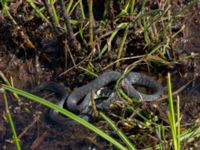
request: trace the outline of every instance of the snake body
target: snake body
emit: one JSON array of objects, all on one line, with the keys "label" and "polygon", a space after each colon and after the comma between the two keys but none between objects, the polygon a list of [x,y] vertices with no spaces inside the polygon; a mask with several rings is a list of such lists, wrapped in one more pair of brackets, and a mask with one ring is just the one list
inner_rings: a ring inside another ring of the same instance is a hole
[{"label": "snake body", "polygon": [[[69,95],[70,94],[66,91],[64,86],[58,83],[51,81],[46,81],[48,82],[44,82],[32,90],[31,89],[31,93],[36,94],[34,93],[39,93],[41,91],[45,90],[49,91],[54,92],[57,97],[58,97],[59,101],[57,103],[58,106],[62,108],[64,107],[64,104],[66,100]],[[68,124],[70,120],[68,118],[64,117],[57,112],[57,111],[50,109],[49,112],[48,116],[49,116],[51,120],[55,121],[56,123],[63,124]]]},{"label": "snake body", "polygon": [[[149,77],[143,74],[136,72],[129,72],[123,80],[122,79],[121,85],[123,89],[129,97],[138,99],[140,101],[152,101],[160,98],[162,94],[163,90],[162,86],[156,82],[156,81]],[[140,92],[134,88],[134,84],[135,84],[146,87],[154,91],[150,94],[147,94]]]},{"label": "snake body", "polygon": [[75,112],[81,112],[89,103],[90,102],[88,98],[83,100],[83,102],[79,104],[80,100],[84,98],[87,94],[93,91],[96,91],[110,83],[118,80],[121,75],[122,74],[116,71],[107,71],[99,76],[94,80],[83,86],[73,91],[69,96],[67,100],[67,107],[71,110]]},{"label": "snake body", "polygon": [[[156,81],[145,75],[140,73],[135,72],[131,72],[126,75],[120,84],[122,87],[124,91],[129,97],[138,99],[140,101],[152,101],[158,99],[161,95],[163,90],[161,85],[156,82]],[[116,71],[107,71],[91,82],[77,89],[73,92],[70,95],[67,100],[67,107],[71,110],[75,112],[81,112],[89,104],[90,100],[90,98],[85,98],[80,104],[80,100],[84,98],[86,95],[92,91],[96,91],[112,82],[116,81],[121,77],[121,73]],[[135,89],[133,84],[137,84],[140,85],[153,89],[154,93],[150,94],[146,94],[142,93]]]},{"label": "snake body", "polygon": [[[91,96],[93,91],[96,92],[103,87],[104,87],[113,82],[115,82],[120,79],[122,75],[120,72],[114,71],[107,71],[100,75],[94,80],[83,86],[76,89],[69,95],[69,93],[65,91],[65,88],[59,84],[51,81],[43,83],[34,90],[32,91],[35,93],[45,89],[48,90],[55,92],[59,97],[60,101],[56,104],[60,106],[60,107],[68,109],[73,112],[78,113],[82,118],[86,118],[87,121],[88,119],[85,114],[87,114],[90,110],[89,106],[91,106]],[[122,88],[123,90],[129,97],[138,99],[140,101],[152,101],[160,98],[162,94],[163,90],[162,86],[154,80],[151,78],[143,74],[135,72],[129,72],[128,74],[124,76],[119,84]],[[107,109],[111,103],[116,100],[118,96],[116,91],[112,93],[111,93],[109,97],[101,103],[97,104],[96,108],[103,110]],[[49,115],[51,119],[59,123],[64,124],[65,124],[66,120],[66,118],[58,114],[59,113],[53,110],[50,110],[50,114]],[[151,94],[146,94],[141,92],[134,88],[134,84],[136,84],[147,87],[148,88],[153,89],[154,92]]]},{"label": "snake body", "polygon": [[69,94],[65,89],[65,87],[53,81],[47,81],[45,82],[44,82],[35,88],[31,90],[31,93],[37,93],[41,91],[46,90],[54,92],[59,99],[61,99],[67,95],[69,95]]}]

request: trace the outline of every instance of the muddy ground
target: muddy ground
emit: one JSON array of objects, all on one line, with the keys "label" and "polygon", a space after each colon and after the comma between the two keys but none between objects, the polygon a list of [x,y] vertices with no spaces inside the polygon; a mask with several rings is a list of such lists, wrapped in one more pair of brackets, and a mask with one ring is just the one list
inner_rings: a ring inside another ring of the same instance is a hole
[{"label": "muddy ground", "polygon": [[[45,25],[41,20],[36,18],[30,21],[23,22],[23,18],[12,12],[21,24],[21,29],[18,29],[2,16],[0,16],[0,69],[9,81],[12,78],[14,86],[24,90],[29,91],[44,81],[52,80],[63,84],[66,88],[66,90],[73,91],[74,88],[79,87],[92,80],[93,78],[80,69],[74,67],[72,60],[69,55],[66,66],[62,51],[55,51],[55,44],[48,26]],[[68,149],[115,149],[110,144],[98,136],[82,126],[77,124],[65,126],[51,122],[46,115],[47,108],[30,100],[21,97],[22,102],[17,101],[12,94],[8,94],[8,100],[11,113],[13,118],[17,133],[19,137],[22,149],[36,149],[41,150],[48,149],[53,150],[57,149],[61,150]],[[158,66],[150,65],[149,71],[146,66],[141,63],[136,67],[134,71],[138,71],[145,72],[161,82],[164,87],[166,87],[166,78],[167,72],[171,72],[172,76],[172,83],[174,92],[185,85],[190,82],[186,87],[179,91],[179,95],[181,100],[182,129],[190,126],[198,122],[200,115],[200,62],[199,55],[195,58],[184,60],[177,64],[172,66]],[[186,25],[182,33],[173,43],[175,56],[180,57],[196,54],[200,54],[200,24],[199,15],[200,9],[197,7],[191,8],[192,16],[180,21]],[[119,126],[123,131],[129,135],[136,135],[132,142],[136,144],[138,148],[154,146],[160,142],[155,139],[155,135],[146,129],[140,129],[138,126],[129,128],[118,122]],[[6,119],[5,107],[3,101],[2,96],[0,96],[0,148],[5,149],[16,149],[12,139],[12,134]],[[140,103],[135,105],[135,109],[149,113],[151,112],[159,117],[159,121],[165,125],[169,125],[166,113],[168,107],[166,99],[160,101],[151,103]],[[144,54],[147,52],[138,51],[144,44],[140,36],[133,35],[126,44],[127,51],[124,55],[128,57]],[[100,73],[104,72],[103,68],[113,62],[116,58],[115,50],[111,51],[98,61],[92,61],[93,68],[95,68],[95,72]],[[91,54],[87,52],[79,54],[72,52],[77,64],[81,62],[81,66],[86,68],[90,65],[87,56]],[[117,137],[102,119],[92,122],[115,137]],[[122,71],[136,60],[129,60],[121,63],[119,67],[112,66],[107,69],[118,70]],[[193,143],[185,143],[184,147],[200,147],[198,139]],[[21,13],[26,16],[30,9],[27,5],[23,3],[23,8],[28,8],[24,11],[20,9]],[[42,96],[55,101],[55,96],[46,93]],[[102,13],[96,15],[95,19],[100,21]],[[63,46],[61,42],[58,49]],[[123,115],[122,111],[117,115]],[[132,47],[137,50],[131,51]],[[49,54],[48,49],[53,52]]]}]

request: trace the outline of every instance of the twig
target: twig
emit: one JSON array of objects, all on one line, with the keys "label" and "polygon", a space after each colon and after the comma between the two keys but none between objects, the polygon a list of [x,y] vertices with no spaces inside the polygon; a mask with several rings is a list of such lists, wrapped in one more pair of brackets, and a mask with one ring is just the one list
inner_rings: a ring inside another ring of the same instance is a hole
[{"label": "twig", "polygon": [[93,0],[89,0],[89,36],[90,34],[89,44],[92,50],[94,49],[93,34],[93,18],[94,20],[93,15]]},{"label": "twig", "polygon": [[104,70],[105,70],[112,66],[118,62],[122,61],[135,59],[139,59],[146,56],[147,55],[137,55],[139,56],[127,57],[126,57],[118,59],[115,61],[109,64],[103,68],[101,69]]},{"label": "twig", "polygon": [[35,140],[32,144],[31,146],[31,150],[34,150],[38,148],[38,146],[40,146],[44,140],[48,135],[48,131],[46,131],[36,139]]},{"label": "twig", "polygon": [[75,65],[77,66],[74,66],[65,71],[58,75],[58,77],[60,77],[64,75],[73,69],[77,67],[88,59],[89,59],[92,54],[92,51],[87,57],[77,64]]},{"label": "twig", "polygon": [[[191,80],[187,83],[178,89],[174,92],[171,94],[174,96],[178,94],[186,88],[189,84],[193,82],[193,79]],[[169,97],[167,96],[169,95],[164,95],[163,97],[158,100],[159,101],[163,100]]]},{"label": "twig", "polygon": [[56,27],[56,23],[54,17],[50,6],[49,5],[47,0],[43,0],[43,2],[45,5],[47,11],[50,18],[49,18],[52,28],[53,31],[55,36],[58,36],[59,34],[59,32]]},{"label": "twig", "polygon": [[76,63],[70,49],[68,45],[68,44],[67,40],[65,40],[63,41],[64,45],[65,57],[65,68],[67,68],[67,54],[69,53],[70,56],[73,64],[75,68],[77,67]]},{"label": "twig", "polygon": [[32,123],[27,126],[20,134],[18,137],[19,137],[20,140],[25,134],[26,134],[28,130],[34,126],[36,122],[40,119],[41,115],[42,114],[38,114],[34,119]]},{"label": "twig", "polygon": [[70,42],[72,42],[72,46],[73,46],[75,50],[79,51],[80,49],[80,44],[76,39],[74,35],[72,27],[70,23],[70,18],[67,11],[66,10],[65,5],[63,0],[60,0],[60,3],[62,11],[62,15],[64,16],[64,20],[67,27],[67,29],[69,33]]},{"label": "twig", "polygon": [[[120,59],[123,55],[123,51],[125,47],[125,44],[127,37],[129,29],[129,25],[128,24],[124,32],[124,35],[120,44],[120,46],[118,52],[117,59]],[[116,64],[116,67],[119,67],[120,66],[120,62],[119,60]]]}]

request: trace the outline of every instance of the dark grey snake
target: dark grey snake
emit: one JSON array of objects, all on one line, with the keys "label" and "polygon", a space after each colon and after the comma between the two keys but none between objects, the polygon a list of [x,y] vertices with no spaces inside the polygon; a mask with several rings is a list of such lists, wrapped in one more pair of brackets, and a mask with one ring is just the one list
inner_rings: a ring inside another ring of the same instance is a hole
[{"label": "dark grey snake", "polygon": [[[104,87],[113,82],[115,82],[123,75],[119,72],[115,71],[107,71],[100,75],[94,80],[83,86],[76,89],[69,95],[64,89],[64,87],[52,81],[46,82],[42,84],[33,90],[34,93],[38,92],[44,89],[50,90],[55,92],[60,98],[58,105],[65,108],[70,110],[71,111],[79,114],[84,118],[85,114],[86,114],[90,111],[89,107],[91,104],[91,98],[92,92],[96,92],[103,87]],[[162,86],[156,82],[156,81],[149,77],[143,74],[135,72],[130,72],[119,82],[119,86],[122,87],[123,91],[131,98],[135,98],[139,100],[140,101],[152,101],[160,98],[162,94],[163,90]],[[114,92],[107,99],[97,105],[97,108],[101,108],[106,109],[111,103],[117,99],[117,94],[118,93]],[[63,124],[65,118],[60,115],[58,115],[58,112],[52,110],[51,109],[50,114],[51,119],[55,120],[55,121]],[[134,84],[141,85],[153,90],[153,94],[147,94],[139,92],[135,87],[134,89]],[[87,116],[85,119],[88,119]]]}]

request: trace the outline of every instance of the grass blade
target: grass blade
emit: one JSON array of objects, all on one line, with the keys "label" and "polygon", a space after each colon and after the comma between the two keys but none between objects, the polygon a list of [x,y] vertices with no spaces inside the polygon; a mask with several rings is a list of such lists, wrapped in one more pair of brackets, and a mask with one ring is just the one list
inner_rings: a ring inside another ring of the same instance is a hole
[{"label": "grass blade", "polygon": [[43,14],[36,6],[33,2],[32,0],[27,0],[27,1],[29,4],[34,10],[41,19],[45,21],[49,24],[48,18],[47,20],[46,18]]},{"label": "grass blade", "polygon": [[125,134],[119,129],[115,126],[115,125],[104,113],[100,112],[100,114],[103,118],[103,119],[107,121],[107,122],[118,135],[126,145],[127,145],[130,150],[135,150],[136,148],[135,147],[130,141],[126,135],[125,137]]},{"label": "grass blade", "polygon": [[[180,150],[180,147],[178,147],[178,143],[181,142],[177,140],[180,140],[180,135],[178,139],[177,136],[178,138],[177,133],[181,132],[176,130],[178,130],[178,127],[176,127],[176,122],[175,117],[174,106],[173,102],[172,91],[171,78],[170,73],[168,73],[167,82],[168,91],[169,107],[169,112],[167,113],[168,115],[170,126],[171,128],[173,141],[174,147],[175,150]],[[178,119],[179,121],[179,118]]]},{"label": "grass blade", "polygon": [[12,87],[8,85],[3,85],[3,88],[7,91],[14,92],[18,94],[19,95],[23,96],[41,104],[55,110],[64,115],[72,119],[81,124],[87,128],[94,132],[103,138],[111,143],[116,147],[119,149],[124,150],[128,149],[122,145],[110,136],[108,135],[104,132],[98,128],[94,126],[85,120],[83,119],[71,112],[58,106],[58,105],[52,103],[44,99],[37,96],[31,94],[22,90]]},{"label": "grass blade", "polygon": [[5,106],[6,112],[9,122],[10,126],[13,136],[16,146],[16,148],[17,150],[21,150],[20,142],[19,141],[19,137],[18,139],[16,131],[13,120],[12,121],[12,117],[9,110],[7,98],[5,93],[3,93],[3,97]]}]

